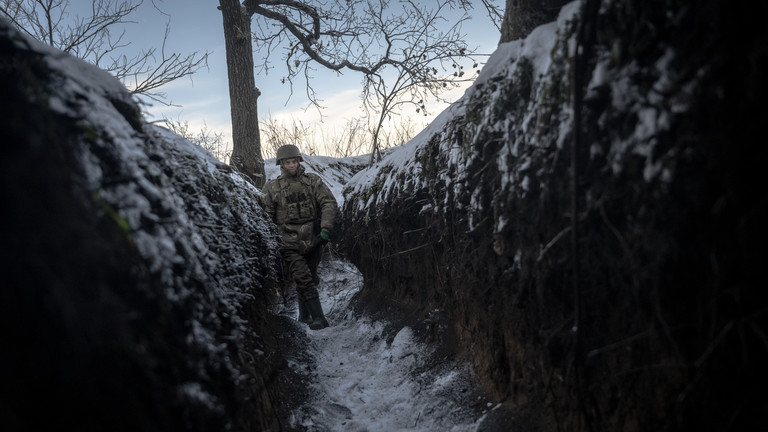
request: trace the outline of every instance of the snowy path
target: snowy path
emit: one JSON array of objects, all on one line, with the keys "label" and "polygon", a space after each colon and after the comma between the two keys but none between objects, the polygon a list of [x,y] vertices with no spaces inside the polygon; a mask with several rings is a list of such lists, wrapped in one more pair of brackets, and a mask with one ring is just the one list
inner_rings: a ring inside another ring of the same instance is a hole
[{"label": "snowy path", "polygon": [[[476,398],[468,403],[471,385],[466,367],[454,361],[435,362],[431,349],[417,340],[412,329],[407,326],[394,332],[383,323],[364,316],[356,316],[348,307],[351,298],[362,286],[362,277],[353,265],[340,261],[322,262],[320,268],[321,286],[321,301],[331,324],[327,329],[312,331],[302,325],[311,344],[307,349],[316,362],[311,367],[310,397],[307,403],[296,410],[291,420],[293,429],[312,431],[479,431],[486,415],[477,412],[477,407],[485,408],[488,404]],[[292,364],[295,369],[306,368],[308,365]],[[473,405],[474,410],[466,406]]]}]

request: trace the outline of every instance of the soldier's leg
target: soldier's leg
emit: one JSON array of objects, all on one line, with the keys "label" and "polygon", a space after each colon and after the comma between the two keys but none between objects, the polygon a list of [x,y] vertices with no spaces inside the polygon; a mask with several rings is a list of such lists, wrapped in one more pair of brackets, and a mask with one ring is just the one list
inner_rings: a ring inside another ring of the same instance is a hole
[{"label": "soldier's leg", "polygon": [[315,284],[312,273],[304,256],[293,250],[283,250],[283,256],[288,267],[288,271],[292,279],[296,284],[296,289],[299,297],[305,301],[319,296]]},{"label": "soldier's leg", "polygon": [[308,254],[304,256],[308,267],[312,275],[315,286],[318,286],[320,281],[318,276],[317,271],[322,255],[323,251],[323,247],[318,247]]},{"label": "soldier's leg", "polygon": [[300,262],[301,256],[295,252],[284,250],[282,250],[286,281],[294,282],[296,289],[296,300],[299,313],[298,320],[306,324],[310,324],[312,320],[311,314],[299,287],[299,280],[304,280],[305,285],[306,283],[305,278],[301,276],[306,271],[302,271]]},{"label": "soldier's leg", "polygon": [[[324,315],[320,301],[318,296],[307,301],[307,306],[313,318],[312,322],[309,325],[311,329],[315,330],[325,328],[330,325]],[[319,278],[317,274],[317,270],[322,254],[322,248],[317,248],[310,254],[306,256],[306,260],[316,286],[319,284]]]},{"label": "soldier's leg", "polygon": [[284,252],[284,256],[289,263],[289,270],[297,286],[297,292],[300,299],[303,300],[312,318],[309,327],[314,330],[325,328],[330,325],[325,317],[320,303],[319,296],[315,283],[316,273],[314,275],[310,268],[305,257],[294,251],[288,251],[288,253]]},{"label": "soldier's leg", "polygon": [[300,296],[296,294],[296,300],[298,308],[299,313],[298,320],[306,324],[310,324],[312,321],[311,315],[304,299]]},{"label": "soldier's leg", "polygon": [[287,261],[283,260],[281,261],[280,272],[282,277],[279,285],[280,293],[283,299],[284,304],[286,307],[295,302],[299,313],[298,320],[307,324],[312,321],[305,304],[297,294],[294,281],[288,270],[289,267]]}]

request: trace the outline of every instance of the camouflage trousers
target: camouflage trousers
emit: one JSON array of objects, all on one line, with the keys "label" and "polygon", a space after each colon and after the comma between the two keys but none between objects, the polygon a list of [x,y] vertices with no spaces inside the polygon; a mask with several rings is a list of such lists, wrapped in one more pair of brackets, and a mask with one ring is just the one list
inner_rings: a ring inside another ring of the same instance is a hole
[{"label": "camouflage trousers", "polygon": [[322,253],[322,247],[318,247],[306,255],[302,255],[298,251],[289,249],[282,249],[282,254],[284,262],[285,279],[288,284],[291,281],[295,282],[298,296],[303,300],[308,300],[319,297],[317,286],[319,283],[319,278],[317,274],[317,270]]}]

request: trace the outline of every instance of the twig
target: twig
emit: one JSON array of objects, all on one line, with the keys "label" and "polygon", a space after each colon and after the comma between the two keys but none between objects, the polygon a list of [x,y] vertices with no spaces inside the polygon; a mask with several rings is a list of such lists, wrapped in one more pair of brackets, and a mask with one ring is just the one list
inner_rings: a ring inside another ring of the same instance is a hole
[{"label": "twig", "polygon": [[694,389],[698,382],[704,374],[703,366],[715,349],[726,335],[734,326],[734,322],[731,321],[726,324],[712,343],[707,348],[703,354],[694,362],[694,366],[698,369],[697,375],[685,389],[680,394],[677,399],[678,403],[682,403]]},{"label": "twig", "polygon": [[726,324],[726,325],[721,331],[715,339],[707,348],[700,358],[693,364],[699,369],[706,361],[720,342],[733,327],[735,322],[731,321]]},{"label": "twig", "polygon": [[403,235],[412,233],[422,231],[427,229],[429,227],[424,227],[416,229],[413,230],[405,231],[402,233]]},{"label": "twig", "polygon": [[425,244],[406,250],[394,253],[389,255],[383,256],[380,258],[388,258],[397,255],[399,255],[411,252],[425,247],[430,245],[432,243],[425,243]]},{"label": "twig", "polygon": [[644,338],[648,336],[646,331],[641,333],[637,334],[600,348],[594,349],[587,353],[587,358],[591,358],[606,352],[619,348],[623,346],[628,345],[636,341]]},{"label": "twig", "polygon": [[542,248],[536,261],[537,263],[541,261],[543,257],[550,248],[566,234],[572,229],[572,226],[568,226],[560,232],[543,248]]}]

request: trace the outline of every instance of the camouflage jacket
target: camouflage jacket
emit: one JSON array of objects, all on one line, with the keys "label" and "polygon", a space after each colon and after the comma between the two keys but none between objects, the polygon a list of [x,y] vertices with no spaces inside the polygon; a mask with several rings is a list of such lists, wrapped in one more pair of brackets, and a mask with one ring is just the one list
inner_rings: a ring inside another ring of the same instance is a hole
[{"label": "camouflage jacket", "polygon": [[281,175],[275,179],[269,181],[263,188],[263,202],[264,208],[276,224],[282,240],[282,248],[287,249],[294,249],[303,254],[309,252],[314,246],[316,236],[322,228],[332,232],[339,205],[332,193],[319,176],[313,173],[307,173],[303,166],[299,166],[297,174],[291,177],[283,168]]}]

